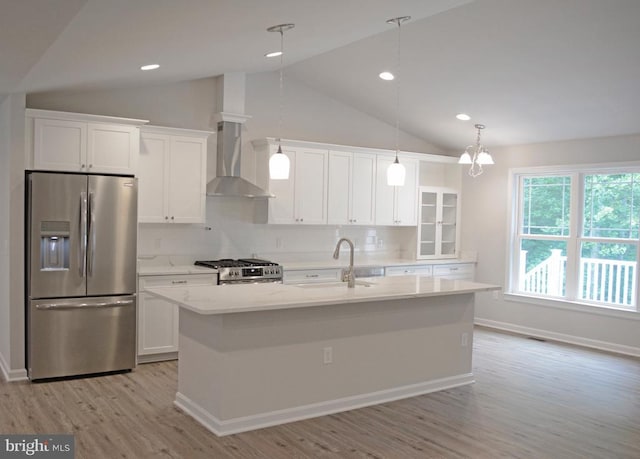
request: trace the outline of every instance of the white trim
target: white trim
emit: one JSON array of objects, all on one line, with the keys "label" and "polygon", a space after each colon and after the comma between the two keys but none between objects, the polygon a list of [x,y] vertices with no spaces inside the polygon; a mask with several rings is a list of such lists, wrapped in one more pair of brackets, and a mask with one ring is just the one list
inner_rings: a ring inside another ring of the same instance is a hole
[{"label": "white trim", "polygon": [[346,397],[322,402],[225,420],[221,420],[179,392],[176,394],[175,405],[191,416],[206,428],[218,436],[222,436],[301,420],[350,410],[420,395],[470,384],[475,382],[472,372],[451,377],[374,392],[350,397]]},{"label": "white trim", "polygon": [[[334,151],[339,151],[355,153],[378,154],[388,156],[395,156],[395,150],[388,150],[384,149],[342,145],[316,142],[305,141],[289,139],[281,139],[281,144],[284,146],[304,148],[310,148]],[[402,157],[411,158],[434,163],[458,164],[458,156],[455,157],[439,154],[399,151],[401,161]],[[267,137],[268,138],[255,139],[251,141],[254,148],[265,148],[268,146],[278,145],[277,138]]]},{"label": "white trim", "polygon": [[158,362],[162,361],[177,360],[178,358],[178,352],[167,352],[155,354],[137,355],[137,364],[142,364]]},{"label": "white trim", "polygon": [[548,166],[537,166],[510,168],[509,175],[536,175],[541,173],[545,173],[561,175],[568,173],[586,173],[590,172],[605,173],[615,173],[625,169],[635,169],[640,167],[640,161],[625,161],[621,162],[594,163],[577,165],[571,164]]},{"label": "white trim", "polygon": [[26,369],[11,370],[2,353],[0,353],[0,373],[3,379],[7,382],[14,382],[28,379]]},{"label": "white trim", "polygon": [[144,125],[150,120],[135,119],[109,116],[89,114],[58,111],[35,109],[25,109],[26,117],[37,118],[75,121],[88,122],[105,123],[124,124],[138,126]]},{"label": "white trim", "polygon": [[475,318],[474,323],[477,325],[500,330],[508,331],[522,335],[543,338],[590,348],[636,357],[640,357],[640,348],[576,336],[564,334],[502,322],[479,318]]},{"label": "white trim", "polygon": [[505,300],[526,303],[536,306],[574,311],[589,314],[598,315],[616,318],[623,318],[629,320],[640,320],[640,313],[636,311],[619,309],[596,305],[592,305],[585,303],[580,303],[559,298],[550,298],[536,297],[528,295],[505,292],[503,296]]},{"label": "white trim", "polygon": [[141,126],[140,130],[142,134],[147,133],[152,133],[168,135],[183,136],[190,136],[206,138],[213,134],[217,133],[213,131],[201,130],[178,128],[161,126],[153,125],[145,125]]}]

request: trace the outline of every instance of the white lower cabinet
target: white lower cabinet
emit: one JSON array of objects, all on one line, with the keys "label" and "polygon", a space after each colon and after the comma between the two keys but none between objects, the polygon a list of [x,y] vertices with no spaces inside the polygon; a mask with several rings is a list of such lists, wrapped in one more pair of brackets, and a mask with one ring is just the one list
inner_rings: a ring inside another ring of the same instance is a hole
[{"label": "white lower cabinet", "polygon": [[285,270],[283,274],[283,282],[287,284],[323,282],[333,282],[340,281],[342,269],[340,268],[329,268],[325,269],[314,269],[292,270]]},{"label": "white lower cabinet", "polygon": [[178,355],[178,308],[175,304],[156,297],[146,292],[145,289],[149,287],[181,287],[193,285],[208,285],[217,283],[217,274],[187,274],[183,275],[159,275],[139,276],[138,285],[138,363],[176,359]]},{"label": "white lower cabinet", "polygon": [[474,263],[458,263],[454,264],[450,264],[434,265],[433,270],[433,276],[436,277],[451,279],[468,280],[473,281],[475,276],[475,267]]},{"label": "white lower cabinet", "polygon": [[407,265],[405,266],[393,266],[385,268],[385,276],[396,276],[417,274],[421,275],[430,276],[432,275],[432,266],[428,265]]}]

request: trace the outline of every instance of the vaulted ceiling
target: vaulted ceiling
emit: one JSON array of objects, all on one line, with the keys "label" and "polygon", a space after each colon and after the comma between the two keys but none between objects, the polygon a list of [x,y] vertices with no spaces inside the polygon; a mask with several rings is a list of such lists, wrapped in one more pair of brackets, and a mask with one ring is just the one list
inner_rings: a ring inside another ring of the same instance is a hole
[{"label": "vaulted ceiling", "polygon": [[[266,0],[0,0],[0,98],[7,93],[130,87],[214,76],[230,72],[257,72],[277,70],[280,60],[263,58],[264,53],[279,48],[279,35],[266,32],[268,26],[288,22],[297,24],[285,36],[287,76],[299,80],[318,91],[394,125],[396,113],[395,84],[399,83],[402,130],[447,149],[458,149],[474,140],[474,121],[488,125],[483,138],[488,145],[518,144],[638,133],[640,113],[640,1],[631,0]],[[400,73],[395,83],[379,80],[378,72],[395,68],[398,29],[385,20],[403,14],[413,18],[402,26]],[[161,69],[141,73],[139,66],[149,63],[161,63]],[[473,116],[471,121],[461,122],[453,117],[461,111]]]}]

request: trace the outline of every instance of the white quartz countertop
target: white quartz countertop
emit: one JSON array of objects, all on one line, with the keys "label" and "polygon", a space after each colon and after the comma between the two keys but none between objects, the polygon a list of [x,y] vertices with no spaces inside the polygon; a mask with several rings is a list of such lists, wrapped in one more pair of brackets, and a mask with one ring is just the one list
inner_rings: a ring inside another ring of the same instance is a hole
[{"label": "white quartz countertop", "polygon": [[146,291],[196,313],[208,315],[263,311],[376,301],[387,301],[412,298],[440,296],[498,290],[499,286],[484,284],[461,280],[453,280],[415,275],[406,276],[365,278],[358,279],[356,288],[348,289],[346,283],[286,284],[276,283],[209,285],[182,287],[148,287]]}]

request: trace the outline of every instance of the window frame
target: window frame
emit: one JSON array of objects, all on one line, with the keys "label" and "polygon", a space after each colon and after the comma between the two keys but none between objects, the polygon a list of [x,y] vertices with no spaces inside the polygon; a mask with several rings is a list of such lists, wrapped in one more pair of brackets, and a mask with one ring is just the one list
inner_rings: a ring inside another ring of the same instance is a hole
[{"label": "window frame", "polygon": [[[640,237],[636,239],[602,238],[584,236],[584,178],[588,175],[631,173],[640,173],[640,161],[612,164],[591,164],[575,166],[545,166],[521,168],[513,168],[509,170],[509,201],[507,250],[506,252],[507,260],[505,276],[506,293],[507,297],[528,302],[539,300],[546,306],[555,305],[571,309],[587,307],[587,310],[639,315],[640,311]],[[620,243],[636,245],[635,293],[633,306],[629,307],[586,300],[579,298],[579,277],[582,242]],[[569,218],[569,232],[567,236],[555,235],[521,234],[522,198],[524,178],[551,176],[567,176],[571,178]],[[565,296],[555,296],[530,293],[519,291],[520,279],[519,265],[522,240],[546,240],[566,242],[566,254],[567,258]]]}]

